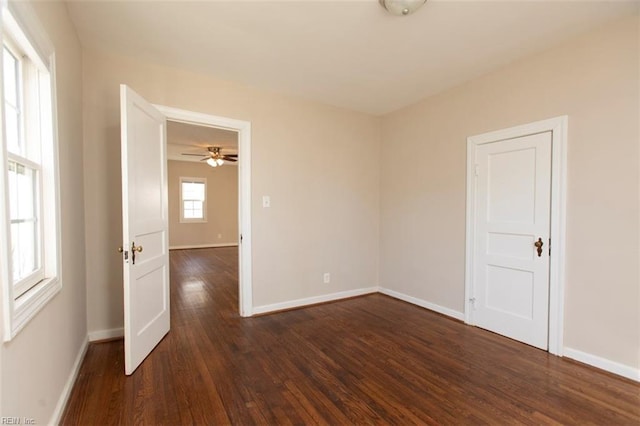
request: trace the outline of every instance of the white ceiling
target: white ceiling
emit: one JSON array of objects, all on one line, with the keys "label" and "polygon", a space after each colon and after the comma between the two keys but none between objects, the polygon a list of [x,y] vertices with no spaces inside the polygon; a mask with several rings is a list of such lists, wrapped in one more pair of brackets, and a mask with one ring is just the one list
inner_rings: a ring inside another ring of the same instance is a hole
[{"label": "white ceiling", "polygon": [[413,15],[400,17],[390,15],[374,0],[298,0],[276,1],[264,0],[200,1],[86,1],[69,1],[68,8],[83,46],[119,52],[157,63],[209,73],[219,78],[372,114],[383,114],[416,102],[426,97],[479,76],[519,58],[550,47],[565,39],[623,16],[638,13],[639,1],[523,1],[519,0],[483,1],[431,0]]},{"label": "white ceiling", "polygon": [[[198,162],[208,154],[207,148],[211,146],[220,147],[223,154],[237,154],[238,150],[237,133],[233,131],[172,121],[167,121],[167,157],[171,160]],[[202,154],[202,156],[183,155],[186,154]]]}]

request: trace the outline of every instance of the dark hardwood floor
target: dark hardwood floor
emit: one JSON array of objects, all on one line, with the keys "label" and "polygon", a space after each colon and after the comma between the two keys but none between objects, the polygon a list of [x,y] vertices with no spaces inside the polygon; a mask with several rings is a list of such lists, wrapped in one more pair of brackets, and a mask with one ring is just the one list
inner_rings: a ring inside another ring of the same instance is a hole
[{"label": "dark hardwood floor", "polygon": [[122,340],[90,345],[61,424],[72,425],[145,424],[187,425],[314,424],[344,425],[349,424],[555,424],[640,425],[640,384],[570,361],[382,295],[367,296],[244,320],[237,313],[237,248],[171,251],[171,296],[172,330],[131,377],[124,376]]}]

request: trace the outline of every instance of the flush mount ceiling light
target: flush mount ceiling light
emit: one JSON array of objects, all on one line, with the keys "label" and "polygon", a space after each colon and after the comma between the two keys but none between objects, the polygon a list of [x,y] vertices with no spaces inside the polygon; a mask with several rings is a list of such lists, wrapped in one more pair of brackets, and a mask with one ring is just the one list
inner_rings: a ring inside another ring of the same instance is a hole
[{"label": "flush mount ceiling light", "polygon": [[408,15],[414,12],[422,6],[427,0],[379,0],[379,3],[389,12],[394,15],[403,16]]}]

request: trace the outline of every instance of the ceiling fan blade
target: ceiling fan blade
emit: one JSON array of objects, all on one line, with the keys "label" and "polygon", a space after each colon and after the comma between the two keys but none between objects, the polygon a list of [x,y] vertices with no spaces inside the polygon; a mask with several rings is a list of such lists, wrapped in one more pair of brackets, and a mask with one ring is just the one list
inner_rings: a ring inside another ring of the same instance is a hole
[{"label": "ceiling fan blade", "polygon": [[224,154],[224,156],[229,157],[236,157],[239,155],[237,154]]},{"label": "ceiling fan blade", "polygon": [[221,157],[223,160],[232,162],[236,162],[238,161],[237,158],[234,158],[230,156],[226,155],[225,155]]},{"label": "ceiling fan blade", "polygon": [[203,156],[207,154],[202,154],[186,153],[181,153],[181,155],[192,156],[198,156],[202,157]]}]

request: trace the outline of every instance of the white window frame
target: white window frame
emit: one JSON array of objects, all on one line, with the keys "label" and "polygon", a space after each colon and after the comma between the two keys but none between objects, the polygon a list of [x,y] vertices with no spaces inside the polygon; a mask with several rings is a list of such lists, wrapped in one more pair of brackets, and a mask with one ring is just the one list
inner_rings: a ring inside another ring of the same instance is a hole
[{"label": "white window frame", "polygon": [[[207,206],[208,202],[207,191],[207,179],[200,177],[179,177],[179,187],[180,209],[180,223],[207,223]],[[202,202],[203,218],[185,218],[184,213],[184,201],[200,201],[198,200],[185,200],[182,193],[183,183],[200,183],[204,185],[204,200]]]},{"label": "white window frame", "polygon": [[[37,252],[36,257],[37,268],[28,275],[24,276],[18,282],[13,282],[13,276],[10,277],[13,287],[14,297],[18,298],[22,295],[26,293],[45,278],[45,269],[43,263],[44,257],[44,246],[42,243],[44,232],[43,220],[37,220],[37,218],[43,218],[43,207],[40,201],[40,194],[43,183],[42,180],[42,165],[8,152],[8,161],[12,161],[18,164],[28,168],[36,172],[36,179],[37,181],[35,206],[36,212],[37,227],[36,231],[37,235],[37,244],[36,248]],[[9,220],[9,227],[13,224],[13,220]]]},{"label": "white window frame", "polygon": [[[40,117],[38,132],[44,142],[40,148],[40,164],[8,152],[5,140],[4,111],[4,101],[0,102],[0,117],[2,124],[2,140],[0,144],[0,186],[3,194],[0,198],[0,224],[3,228],[0,234],[0,274],[3,323],[2,340],[9,341],[62,289],[62,277],[59,174],[55,80],[55,52],[51,41],[30,4],[26,2],[8,2],[1,0],[0,5],[0,41],[19,53],[23,53],[34,66],[28,68],[39,69],[48,75],[44,77],[38,73],[29,75],[33,85],[37,85],[39,110],[31,110]],[[41,193],[39,197],[41,244],[41,275],[22,287],[13,283],[11,252],[11,234],[8,193],[8,160],[13,160],[32,168],[38,167],[39,186]],[[0,97],[4,99],[3,70],[0,66]],[[33,108],[33,103],[27,99],[24,108]],[[5,34],[11,34],[11,40],[5,40]],[[23,134],[28,135],[29,128],[25,128]],[[29,91],[25,89],[26,96],[30,97]],[[41,109],[47,104],[51,108]]]}]

